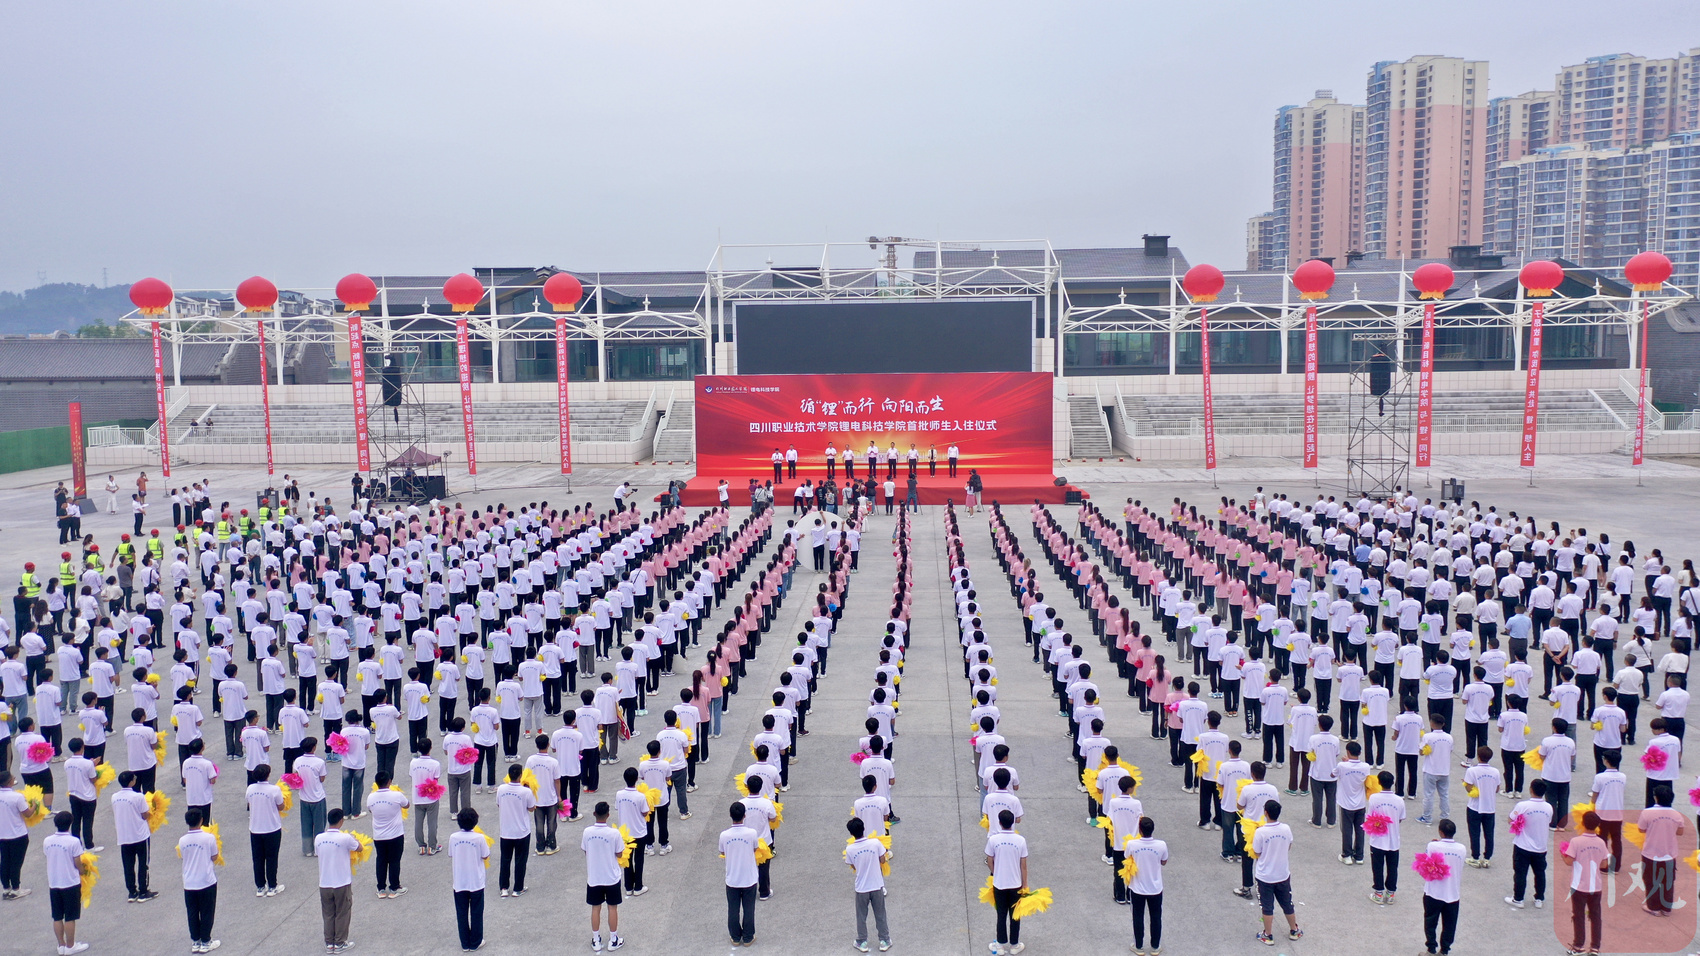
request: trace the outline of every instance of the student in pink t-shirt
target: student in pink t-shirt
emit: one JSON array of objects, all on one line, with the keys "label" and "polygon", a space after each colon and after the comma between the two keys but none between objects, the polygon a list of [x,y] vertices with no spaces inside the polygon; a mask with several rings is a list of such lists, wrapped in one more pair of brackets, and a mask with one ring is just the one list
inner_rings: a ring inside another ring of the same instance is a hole
[{"label": "student in pink t-shirt", "polygon": [[1636,823],[1645,836],[1641,852],[1646,865],[1646,911],[1656,916],[1668,916],[1673,909],[1676,858],[1679,852],[1678,837],[1687,831],[1683,814],[1671,807],[1673,795],[1670,786],[1657,786],[1653,792],[1654,805],[1643,810]]}]

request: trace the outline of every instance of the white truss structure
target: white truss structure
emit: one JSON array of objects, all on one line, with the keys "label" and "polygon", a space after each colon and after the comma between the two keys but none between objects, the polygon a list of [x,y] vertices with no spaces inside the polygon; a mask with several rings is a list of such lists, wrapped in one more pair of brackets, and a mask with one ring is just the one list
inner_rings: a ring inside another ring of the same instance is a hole
[{"label": "white truss structure", "polygon": [[[653,294],[682,299],[680,289],[697,290],[690,311],[652,310],[647,294],[639,311],[609,310],[593,273],[582,276],[592,292],[576,313],[541,312],[538,285],[489,285],[486,300],[466,316],[471,336],[493,344],[554,340],[554,318],[564,315],[571,340],[599,343],[598,379],[606,380],[608,343],[701,340],[711,375],[718,370],[715,343],[728,341],[728,305],[743,302],[968,300],[1025,297],[1037,299],[1053,339],[1054,372],[1063,373],[1064,335],[1080,333],[1169,333],[1169,374],[1177,374],[1177,333],[1198,332],[1200,304],[1190,302],[1178,277],[1064,276],[1062,263],[1047,240],[987,240],[968,242],[871,237],[863,243],[723,244],[717,247],[700,286],[676,282],[652,282]],[[193,343],[239,344],[257,342],[256,319],[263,319],[281,365],[286,345],[346,343],[347,321],[330,289],[310,288],[291,293],[282,313],[260,315],[223,311],[233,299],[229,290],[185,290],[160,324],[181,365],[181,345]],[[1405,338],[1421,327],[1423,306],[1412,298],[1411,270],[1353,270],[1341,272],[1332,297],[1316,302],[1319,330],[1394,332]],[[1284,274],[1229,273],[1225,298],[1208,305],[1212,330],[1287,332],[1303,328],[1308,306]],[[1557,327],[1623,327],[1629,335],[1630,368],[1635,367],[1643,317],[1659,316],[1691,298],[1672,287],[1648,294],[1610,295],[1597,280],[1592,295],[1546,299],[1544,324]],[[410,303],[442,296],[439,287],[386,286],[364,319],[365,340],[376,351],[456,340],[452,316],[423,311],[403,313],[388,306],[392,294]],[[1437,329],[1509,329],[1517,369],[1532,308],[1519,286],[1513,298],[1483,296],[1479,281],[1436,303]],[[1080,290],[1122,289],[1116,303],[1075,306],[1070,300],[1070,285]],[[498,313],[498,297],[533,288],[531,311]],[[1129,303],[1127,288],[1164,299],[1168,304]],[[645,289],[643,280],[608,277],[606,283],[624,290]],[[1398,290],[1393,298],[1365,298],[1359,285]],[[133,312],[122,318],[146,334],[153,318]],[[1287,335],[1279,335],[1282,372],[1291,372]],[[899,248],[911,253],[909,265],[899,263]],[[1246,285],[1264,293],[1248,297],[1240,291]],[[930,252],[930,265],[914,264]]]},{"label": "white truss structure", "polygon": [[[1241,331],[1288,332],[1304,328],[1309,307],[1316,305],[1318,331],[1338,330],[1397,333],[1402,340],[1420,332],[1425,305],[1410,297],[1412,271],[1374,272],[1356,270],[1341,276],[1331,297],[1310,303],[1300,298],[1289,277],[1256,272],[1225,276],[1233,298],[1194,304],[1183,290],[1180,276],[1163,281],[1170,304],[1127,303],[1125,289],[1115,304],[1075,307],[1068,303],[1066,285],[1059,333],[1169,333],[1170,374],[1176,374],[1177,334],[1200,331],[1200,310],[1207,308],[1212,332]],[[1609,295],[1597,281],[1592,295],[1576,297],[1556,295],[1544,300],[1543,326],[1624,328],[1629,336],[1630,368],[1636,367],[1642,321],[1663,314],[1692,298],[1671,286],[1651,294]],[[1522,368],[1522,339],[1530,323],[1533,303],[1518,285],[1516,298],[1484,297],[1478,281],[1465,296],[1435,301],[1436,329],[1509,329],[1513,337],[1516,370]],[[1398,299],[1366,299],[1359,295],[1357,282],[1342,294],[1340,284],[1363,277],[1397,277]],[[1248,281],[1267,288],[1273,278],[1280,280],[1282,295],[1279,302],[1247,300],[1237,286]],[[1078,286],[1105,286],[1128,280],[1107,277],[1099,279],[1070,278]],[[1290,372],[1287,335],[1280,335],[1282,373]]]},{"label": "white truss structure", "polygon": [[[379,297],[363,315],[362,336],[368,349],[379,353],[410,346],[456,342],[455,318],[467,318],[469,337],[491,343],[554,342],[554,319],[566,318],[566,332],[571,341],[596,341],[602,360],[598,362],[599,381],[606,378],[608,343],[690,339],[710,340],[706,287],[697,293],[697,304],[691,312],[653,310],[647,295],[638,311],[607,311],[601,288],[595,288],[577,312],[540,311],[540,286],[488,286],[485,300],[472,312],[449,315],[427,312],[431,296],[441,296],[441,287],[379,286]],[[168,315],[154,317],[131,311],[121,320],[150,335],[152,322],[160,321],[162,338],[174,348],[175,366],[181,366],[181,346],[188,344],[258,344],[257,322],[265,321],[268,344],[275,348],[277,365],[282,368],[286,347],[308,344],[334,345],[347,343],[347,313],[340,310],[332,289],[300,289],[306,301],[281,303],[282,310],[268,313],[228,312],[220,307],[224,300],[234,301],[230,290],[187,290],[178,292]],[[510,313],[497,312],[499,294],[535,289],[531,311]],[[418,312],[392,313],[388,304],[391,293],[421,293],[404,297],[424,301]],[[500,363],[493,363],[493,381],[500,382]]]}]

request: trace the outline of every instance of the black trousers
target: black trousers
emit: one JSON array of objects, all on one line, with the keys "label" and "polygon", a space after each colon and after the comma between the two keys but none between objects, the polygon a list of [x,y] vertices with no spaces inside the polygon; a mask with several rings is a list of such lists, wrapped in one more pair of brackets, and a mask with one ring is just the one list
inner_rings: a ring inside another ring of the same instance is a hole
[{"label": "black trousers", "polygon": [[276,886],[278,881],[277,875],[279,851],[281,845],[282,829],[266,833],[250,833],[250,843],[255,887],[262,889]]},{"label": "black trousers", "polygon": [[1020,921],[1013,916],[1013,909],[1020,896],[1020,888],[1004,889],[994,888],[993,892],[996,915],[996,941],[1000,944],[1014,945],[1019,943],[1020,929]]},{"label": "black trousers", "polygon": [[[524,891],[525,887],[525,877],[530,848],[530,836],[519,838],[501,838],[500,843],[499,878],[499,889],[506,890]],[[510,884],[510,873],[513,880]]]},{"label": "black trousers", "polygon": [[475,949],[483,943],[484,890],[474,891],[454,891],[454,897],[457,926],[462,949]]},{"label": "black trousers", "polygon": [[729,936],[736,942],[747,942],[754,939],[755,931],[755,906],[757,899],[757,887],[753,885],[746,887],[726,887],[727,913],[727,925]]},{"label": "black trousers", "polygon": [[184,894],[190,940],[195,943],[205,943],[210,941],[215,917],[217,896],[217,883],[199,890],[185,890]]},{"label": "black trousers", "polygon": [[72,819],[71,833],[79,838],[85,847],[92,847],[96,845],[93,836],[93,824],[97,801],[81,799],[75,796],[69,796]]},{"label": "black trousers", "polygon": [[1471,858],[1492,860],[1494,851],[1494,837],[1495,815],[1466,808],[1467,826]]},{"label": "black trousers", "polygon": [[1162,893],[1149,895],[1130,893],[1129,898],[1131,903],[1134,943],[1136,949],[1145,949],[1145,928],[1147,913],[1149,917],[1152,949],[1160,949],[1162,938],[1162,911],[1163,897]]},{"label": "black trousers", "polygon": [[144,840],[133,843],[120,845],[121,857],[128,897],[132,899],[148,892],[149,860],[150,840]]},{"label": "black trousers", "polygon": [[1441,952],[1449,952],[1455,937],[1459,910],[1459,901],[1444,902],[1425,895],[1423,900],[1425,937],[1427,948],[1430,953]]},{"label": "black trousers", "polygon": [[0,841],[0,889],[15,890],[20,888],[21,872],[28,846],[29,840],[27,833],[23,836]]},{"label": "black trousers", "polygon": [[1513,846],[1513,899],[1520,901],[1525,900],[1525,888],[1532,871],[1533,877],[1535,899],[1540,900],[1544,899],[1546,894],[1547,870],[1548,861],[1546,855]]},{"label": "black trousers", "polygon": [[400,865],[405,843],[405,834],[385,840],[374,841],[374,848],[376,859],[376,887],[381,891],[397,891],[400,887]]}]

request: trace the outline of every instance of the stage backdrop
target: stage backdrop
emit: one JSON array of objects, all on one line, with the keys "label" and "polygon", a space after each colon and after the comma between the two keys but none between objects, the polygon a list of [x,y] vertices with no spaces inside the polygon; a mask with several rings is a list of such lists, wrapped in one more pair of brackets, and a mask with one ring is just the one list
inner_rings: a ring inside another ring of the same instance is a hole
[{"label": "stage backdrop", "polygon": [[972,466],[985,474],[1050,474],[1052,470],[1052,377],[1049,373],[992,372],[976,373],[697,376],[695,383],[698,476],[715,480],[724,478],[740,486],[750,477],[771,477],[771,453],[796,445],[805,477],[820,477],[827,443],[856,452],[857,474],[862,476],[868,442],[876,442],[882,454],[895,441],[902,461],[912,443],[918,447],[924,466],[929,446],[935,446],[942,476],[949,444],[958,444],[963,473]]}]

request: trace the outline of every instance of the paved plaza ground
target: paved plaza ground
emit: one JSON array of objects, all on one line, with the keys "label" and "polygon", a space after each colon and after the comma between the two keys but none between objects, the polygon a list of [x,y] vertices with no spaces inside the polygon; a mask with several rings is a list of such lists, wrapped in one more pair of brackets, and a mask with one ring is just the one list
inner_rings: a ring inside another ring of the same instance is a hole
[{"label": "paved plaza ground", "polygon": [[[993,910],[976,899],[986,874],[967,713],[943,544],[943,508],[926,508],[915,522],[915,602],[896,753],[898,813],[888,902],[896,953],[983,954],[992,935]],[[1132,700],[1112,691],[1106,702],[1108,734],[1145,773],[1140,795],[1173,857],[1166,870],[1165,953],[1416,953],[1422,950],[1421,884],[1408,867],[1433,830],[1406,820],[1401,893],[1391,908],[1371,904],[1369,868],[1338,864],[1339,832],[1308,827],[1308,798],[1283,796],[1296,837],[1293,885],[1306,938],[1267,949],[1255,941],[1257,907],[1230,895],[1239,870],[1218,860],[1219,833],[1196,830],[1196,806]],[[851,802],[860,791],[849,757],[861,728],[895,568],[888,539],[894,520],[880,512],[869,519],[861,563],[795,765],[773,868],[775,897],[757,907],[757,951],[788,954],[845,953],[854,935],[851,875],[840,859]],[[1029,953],[1125,954],[1132,939],[1127,908],[1113,904],[1100,831],[1089,827],[1065,733],[1045,676],[1022,649],[1022,626],[994,555],[983,515],[960,520],[998,660],[1003,724],[1021,780],[1032,885],[1051,887],[1056,905],[1022,927]],[[620,908],[627,952],[664,954],[728,952],[717,840],[760,712],[757,695],[776,684],[781,661],[764,646],[700,772],[691,821],[673,823],[673,855],[648,859],[649,894]],[[1443,476],[1469,479],[1468,499],[1637,542],[1679,561],[1700,546],[1700,471],[1683,463],[1652,462],[1640,487],[1625,458],[1545,460],[1533,486],[1513,467],[1455,459],[1436,464],[1431,495]],[[216,935],[229,953],[314,953],[322,949],[315,866],[299,854],[297,817],[286,818],[280,897],[253,899],[239,768],[226,767],[214,805],[227,837]],[[102,880],[78,934],[97,953],[155,954],[189,950],[173,842],[181,832],[181,785],[173,779],[162,786],[174,798],[173,819],[154,839],[154,884],[163,896],[144,907],[127,906],[109,809],[103,799],[95,831],[105,845]],[[578,825],[563,826],[560,855],[532,860],[525,898],[498,899],[492,874],[486,909],[487,953],[589,952]],[[457,952],[447,855],[425,858],[409,854],[401,864],[409,894],[390,902],[373,898],[370,863],[357,872],[352,935],[360,953],[429,954]],[[1313,479],[1289,462],[1234,463],[1211,481],[1198,469],[1067,463],[1057,469],[1117,515],[1124,497],[1159,503],[1180,496],[1202,506],[1224,494],[1244,501],[1255,488],[1314,497]],[[1498,822],[1499,853],[1492,870],[1466,870],[1458,953],[1558,953],[1553,909],[1512,911],[1501,902],[1512,881],[1504,800]],[[450,478],[455,498],[471,505],[592,502],[606,509],[615,483],[630,478],[647,498],[683,469],[592,467],[574,478],[572,494],[547,468],[492,468],[474,493],[464,476]],[[45,567],[57,557],[50,494],[56,470],[0,476],[0,575],[10,589],[26,559]],[[0,906],[1,953],[45,953],[52,944],[38,826],[23,875],[34,896]],[[153,474],[156,500],[168,485],[210,476],[217,500],[249,505],[260,474],[187,466],[169,484]],[[347,506],[347,472],[306,471],[300,486]],[[1048,574],[1021,502],[1005,502],[1012,525],[1041,574]],[[84,520],[105,550],[131,522],[127,513]],[[797,632],[804,603],[790,601],[771,632],[781,639]],[[1087,619],[1063,598],[1063,615],[1077,635],[1091,633]],[[1625,753],[1632,805],[1638,806],[1642,771]],[[1591,766],[1585,739],[1575,789],[1584,799]],[[494,796],[476,795],[473,801],[493,833]],[[654,709],[636,731],[646,741],[661,725]],[[1689,891],[1678,917],[1692,927],[1696,901]],[[1324,474],[1323,491],[1341,495],[1340,474]],[[1454,784],[1453,806],[1462,830],[1462,791]],[[1562,889],[1549,893],[1568,926]],[[812,590],[815,581],[805,567],[795,583]],[[724,607],[703,628],[708,635],[724,620]],[[662,685],[667,698],[689,672]],[[1557,884],[1568,885],[1568,868],[1556,867]],[[1073,531],[1072,507],[1058,516]],[[1694,778],[1684,774],[1677,805]],[[1095,666],[1104,651],[1088,641]]]}]

